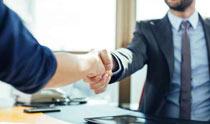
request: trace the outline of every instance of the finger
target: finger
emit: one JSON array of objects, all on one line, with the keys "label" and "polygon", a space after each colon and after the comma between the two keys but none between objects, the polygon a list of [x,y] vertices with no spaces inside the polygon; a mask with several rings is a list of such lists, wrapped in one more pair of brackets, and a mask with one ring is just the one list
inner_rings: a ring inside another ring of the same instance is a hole
[{"label": "finger", "polygon": [[103,76],[96,76],[92,77],[88,77],[88,83],[91,85],[95,85],[99,82],[101,81]]},{"label": "finger", "polygon": [[112,75],[110,73],[106,73],[106,76],[105,74],[100,82],[103,84],[108,84],[110,82],[111,78]]},{"label": "finger", "polygon": [[93,84],[90,85],[91,89],[98,89],[102,87],[103,87],[108,84],[111,78],[112,77],[107,74],[103,76],[103,78],[100,82]]},{"label": "finger", "polygon": [[99,94],[105,92],[106,89],[99,89],[101,90],[97,90],[93,91],[96,93],[94,94]]},{"label": "finger", "polygon": [[86,76],[83,80],[88,83],[94,83],[95,79],[99,77],[100,76]]},{"label": "finger", "polygon": [[94,92],[97,94],[104,92],[107,88],[108,85],[104,85],[104,86],[97,89],[94,89]]},{"label": "finger", "polygon": [[97,89],[101,87],[105,87],[103,86],[107,84],[100,82],[99,82],[95,84],[90,84],[90,88],[93,89]]},{"label": "finger", "polygon": [[112,76],[112,70],[110,70],[108,71],[105,72],[110,76]]},{"label": "finger", "polygon": [[97,82],[101,80],[102,76],[97,76],[89,77],[91,76],[86,76],[83,80],[86,82],[91,84],[95,84]]},{"label": "finger", "polygon": [[87,82],[92,82],[98,78],[100,77],[98,76],[93,76],[87,75],[89,76],[86,76],[83,80]]},{"label": "finger", "polygon": [[97,75],[93,73],[90,73],[86,76],[91,77],[95,77]]},{"label": "finger", "polygon": [[103,62],[100,57],[100,55],[97,55],[98,59],[97,63],[95,63],[96,68],[97,66],[97,72],[96,70],[97,74],[98,75],[102,75],[106,72],[106,68]]},{"label": "finger", "polygon": [[101,86],[95,87],[94,88],[95,90],[105,88],[103,87],[107,87],[107,84],[108,86],[110,79],[111,81],[111,77],[109,76],[108,78],[103,81],[105,82],[101,82]]},{"label": "finger", "polygon": [[113,65],[112,60],[111,54],[107,52],[109,51],[106,50],[102,50],[99,55],[100,55],[100,57],[104,65],[106,70],[112,70]]},{"label": "finger", "polygon": [[107,85],[104,86],[96,89],[93,89],[96,94],[102,93],[103,92],[107,89]]},{"label": "finger", "polygon": [[91,77],[90,79],[92,83],[96,83],[100,81],[102,78],[102,76],[94,76],[96,77]]},{"label": "finger", "polygon": [[109,83],[107,82],[109,77],[110,77],[109,73],[105,73],[105,76],[104,74],[100,82],[104,84],[105,84]]},{"label": "finger", "polygon": [[106,85],[108,85],[111,79],[111,76],[107,76],[109,77],[105,80]]}]

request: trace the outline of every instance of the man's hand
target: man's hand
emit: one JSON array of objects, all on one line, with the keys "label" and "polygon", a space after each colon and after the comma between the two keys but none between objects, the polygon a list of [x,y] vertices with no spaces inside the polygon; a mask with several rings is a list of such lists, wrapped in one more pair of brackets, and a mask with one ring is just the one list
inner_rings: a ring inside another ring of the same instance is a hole
[{"label": "man's hand", "polygon": [[94,52],[94,51],[87,54],[79,55],[67,53],[55,53],[56,58],[57,62],[57,68],[55,73],[52,78],[48,83],[46,86],[46,87],[50,88],[54,87],[63,86],[74,82],[78,80],[83,79],[87,77],[102,77],[106,71],[103,63],[98,52]]},{"label": "man's hand", "polygon": [[104,65],[102,61],[98,52],[94,51],[91,52],[82,56],[82,58],[80,62],[82,73],[83,71],[85,75],[83,76],[86,77],[102,77],[102,76],[105,72],[106,70]]},{"label": "man's hand", "polygon": [[87,76],[84,80],[89,83],[90,86],[95,92],[97,94],[101,93],[105,91],[109,82],[111,78],[112,74],[113,63],[111,55],[107,50],[101,50],[103,51],[99,51],[99,56],[105,68],[105,73],[102,74],[104,75],[87,75]]}]

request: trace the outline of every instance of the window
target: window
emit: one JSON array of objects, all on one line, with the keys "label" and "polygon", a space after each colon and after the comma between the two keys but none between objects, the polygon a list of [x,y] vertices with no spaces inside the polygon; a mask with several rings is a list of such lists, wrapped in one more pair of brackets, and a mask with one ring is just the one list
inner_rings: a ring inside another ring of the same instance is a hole
[{"label": "window", "polygon": [[4,0],[7,4],[9,6],[19,14],[36,37],[40,43],[47,46],[56,51],[88,51],[92,49],[100,49],[105,48],[113,50],[115,47],[115,38],[116,6],[116,0],[29,0],[14,0],[16,1],[8,0]]},{"label": "window", "polygon": [[4,3],[17,13],[20,17],[21,15],[21,18],[24,23],[28,28],[31,31],[33,31],[34,19],[33,12],[34,0],[4,0]]},{"label": "window", "polygon": [[114,0],[36,0],[34,9],[35,17],[35,33],[38,38],[40,42],[46,45],[55,50],[74,51],[87,51],[93,49],[98,49],[102,48],[113,49],[115,48],[115,35],[116,1]]},{"label": "window", "polygon": [[208,0],[196,0],[196,7],[199,13],[205,18],[209,17],[208,18],[210,17],[210,7],[209,9],[210,1]]},{"label": "window", "polygon": [[[21,16],[25,24],[32,32],[41,44],[45,45],[56,51],[75,51],[79,52],[88,51],[92,49],[97,49],[106,48],[112,50],[115,48],[116,16],[116,0],[4,0],[5,3],[12,9]],[[93,98],[98,99],[104,99],[113,102],[117,102],[118,93],[118,84],[112,84],[105,93]],[[82,81],[77,81],[79,82],[69,86],[62,88],[67,91],[72,91],[71,87],[72,88],[76,88],[86,95],[94,95],[88,88],[87,84]]]},{"label": "window", "polygon": [[145,20],[149,19],[162,18],[166,13],[168,9],[168,8],[165,3],[164,0],[137,0],[137,20]]}]

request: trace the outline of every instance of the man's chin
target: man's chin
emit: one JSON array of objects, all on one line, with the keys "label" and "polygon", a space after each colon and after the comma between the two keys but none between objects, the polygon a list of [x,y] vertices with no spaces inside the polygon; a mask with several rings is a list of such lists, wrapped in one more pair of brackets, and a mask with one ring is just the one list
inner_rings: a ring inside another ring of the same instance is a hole
[{"label": "man's chin", "polygon": [[183,12],[187,9],[179,6],[177,7],[169,7],[170,9],[176,11]]},{"label": "man's chin", "polygon": [[171,9],[177,11],[183,12],[184,11],[192,4],[193,0],[184,0],[180,1],[176,0],[165,0],[165,2],[169,7]]}]

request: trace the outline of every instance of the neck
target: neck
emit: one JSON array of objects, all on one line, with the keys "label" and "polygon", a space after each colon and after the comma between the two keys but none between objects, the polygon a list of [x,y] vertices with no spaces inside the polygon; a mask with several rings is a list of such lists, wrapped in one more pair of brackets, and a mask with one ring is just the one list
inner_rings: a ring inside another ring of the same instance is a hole
[{"label": "neck", "polygon": [[182,11],[178,11],[171,9],[170,10],[173,14],[181,18],[184,18],[185,19],[190,17],[195,11],[195,1],[193,1],[191,5],[187,8],[185,8],[187,9],[181,12]]}]

